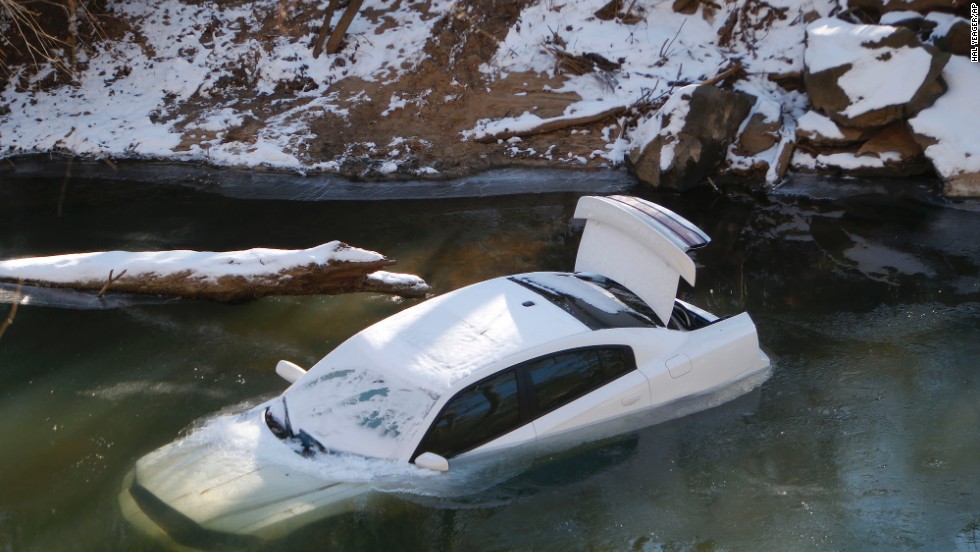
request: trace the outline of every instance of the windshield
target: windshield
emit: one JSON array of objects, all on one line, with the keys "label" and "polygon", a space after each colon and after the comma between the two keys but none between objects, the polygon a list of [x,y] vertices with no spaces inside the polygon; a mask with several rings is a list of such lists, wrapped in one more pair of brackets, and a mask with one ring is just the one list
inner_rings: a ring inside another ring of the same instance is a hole
[{"label": "windshield", "polygon": [[315,440],[316,448],[383,458],[394,458],[405,441],[413,436],[437,398],[399,378],[392,378],[367,368],[328,368],[317,376],[301,380],[270,406],[269,413],[281,427],[300,438],[305,434]]}]

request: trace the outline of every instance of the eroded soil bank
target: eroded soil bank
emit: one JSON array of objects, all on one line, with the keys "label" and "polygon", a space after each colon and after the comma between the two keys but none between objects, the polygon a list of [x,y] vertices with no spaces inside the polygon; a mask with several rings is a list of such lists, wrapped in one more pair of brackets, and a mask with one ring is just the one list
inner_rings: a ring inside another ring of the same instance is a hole
[{"label": "eroded soil bank", "polygon": [[[347,6],[279,0],[139,3],[135,0],[109,0],[105,4],[81,3],[81,12],[51,31],[65,40],[49,62],[33,63],[9,31],[1,44],[8,73],[0,97],[0,155],[9,158],[27,153],[54,152],[97,159],[152,159],[341,176],[353,180],[440,180],[502,167],[630,169],[648,184],[683,189],[727,174],[773,185],[790,170],[852,175],[937,175],[944,180],[947,195],[978,195],[980,154],[967,147],[980,124],[980,109],[967,93],[980,75],[964,48],[967,7],[963,2],[820,0],[735,0],[728,2],[590,2],[437,0],[352,2]],[[726,90],[699,109],[691,97],[697,86]],[[848,37],[850,54],[843,55],[826,36]],[[724,126],[711,117],[732,112]]]}]

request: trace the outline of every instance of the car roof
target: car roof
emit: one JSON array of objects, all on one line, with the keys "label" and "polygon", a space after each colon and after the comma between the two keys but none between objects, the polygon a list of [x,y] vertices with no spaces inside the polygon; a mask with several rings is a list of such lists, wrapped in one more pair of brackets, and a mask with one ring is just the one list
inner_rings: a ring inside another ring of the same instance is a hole
[{"label": "car roof", "polygon": [[285,421],[287,400],[292,427],[308,432],[326,448],[378,457],[394,458],[419,431],[426,418],[442,397],[471,376],[479,378],[511,355],[555,340],[591,331],[589,327],[529,288],[506,278],[498,278],[463,288],[429,300],[383,320],[350,338],[316,364],[284,393],[282,402],[275,405],[274,415]]},{"label": "car roof", "polygon": [[433,394],[441,395],[463,379],[521,351],[563,338],[589,332],[590,328],[531,289],[508,278],[498,278],[469,286],[429,300],[386,319],[366,329],[350,339],[342,346],[387,375],[408,381]]}]

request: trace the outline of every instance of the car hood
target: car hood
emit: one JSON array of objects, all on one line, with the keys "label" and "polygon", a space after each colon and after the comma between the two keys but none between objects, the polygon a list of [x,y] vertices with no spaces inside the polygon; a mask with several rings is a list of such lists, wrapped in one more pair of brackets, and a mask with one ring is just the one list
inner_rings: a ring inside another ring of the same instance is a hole
[{"label": "car hood", "polygon": [[[327,480],[277,463],[263,462],[260,455],[232,454],[214,448],[210,443],[192,439],[183,439],[149,454],[137,462],[128,494],[144,515],[176,541],[180,535],[185,544],[216,534],[228,534],[275,538],[309,522],[354,509],[353,498],[368,490],[365,484]],[[264,444],[283,447],[279,441]]]}]

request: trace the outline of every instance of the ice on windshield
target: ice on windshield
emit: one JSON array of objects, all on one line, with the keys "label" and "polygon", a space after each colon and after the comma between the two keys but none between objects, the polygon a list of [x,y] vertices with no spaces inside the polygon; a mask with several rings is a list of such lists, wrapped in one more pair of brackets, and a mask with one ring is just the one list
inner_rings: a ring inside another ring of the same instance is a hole
[{"label": "ice on windshield", "polygon": [[375,371],[363,368],[329,368],[321,375],[300,381],[285,393],[284,400],[275,401],[269,412],[284,424],[288,413],[293,432],[305,431],[314,436],[326,449],[388,459],[395,456],[405,439],[413,436],[436,400],[414,385],[397,378],[388,377]]}]

